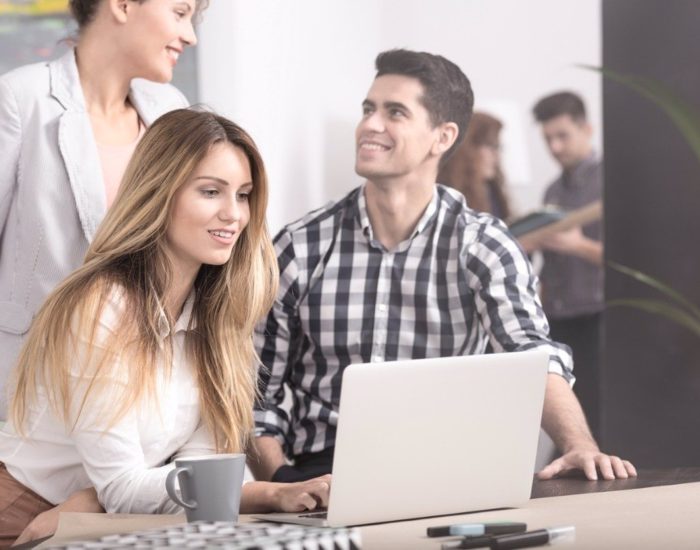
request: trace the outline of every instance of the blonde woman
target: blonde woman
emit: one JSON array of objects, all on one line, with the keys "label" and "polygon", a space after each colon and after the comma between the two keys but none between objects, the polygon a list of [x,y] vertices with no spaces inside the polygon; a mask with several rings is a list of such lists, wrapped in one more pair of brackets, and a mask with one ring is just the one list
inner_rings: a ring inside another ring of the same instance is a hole
[{"label": "blonde woman", "polygon": [[33,318],[50,291],[79,266],[100,222],[114,199],[129,158],[146,128],[165,112],[187,106],[187,99],[169,83],[179,56],[188,47],[197,44],[192,20],[204,6],[207,0],[69,0],[70,8],[79,28],[75,47],[56,60],[20,67],[0,76],[0,422],[6,418],[6,381]]},{"label": "blonde woman", "polygon": [[[252,139],[234,123],[211,113],[177,109],[156,121],[137,146],[116,199],[87,252],[84,264],[52,292],[36,317],[19,358],[10,420],[0,433],[0,526],[0,543],[11,541],[39,513],[50,509],[79,490],[93,488],[100,505],[108,512],[166,513],[179,511],[164,491],[173,456],[243,451],[253,430],[252,408],[256,392],[256,359],[252,344],[253,325],[270,309],[277,284],[277,264],[265,226],[267,183],[263,163]],[[247,483],[242,490],[242,512],[311,509],[326,503],[330,479],[326,477],[297,484]],[[6,522],[18,509],[32,511]]]}]

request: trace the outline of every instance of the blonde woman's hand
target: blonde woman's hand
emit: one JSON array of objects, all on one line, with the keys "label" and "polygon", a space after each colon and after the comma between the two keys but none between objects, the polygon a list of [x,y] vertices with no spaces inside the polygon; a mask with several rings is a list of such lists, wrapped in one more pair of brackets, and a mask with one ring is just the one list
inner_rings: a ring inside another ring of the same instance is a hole
[{"label": "blonde woman's hand", "polygon": [[36,516],[22,532],[14,544],[17,545],[41,538],[53,535],[58,527],[59,516],[60,512],[91,512],[95,513],[104,512],[97,498],[96,491],[92,488],[79,491],[73,494],[64,502]]},{"label": "blonde woman's hand", "polygon": [[313,510],[319,508],[327,508],[331,483],[331,474],[327,474],[307,481],[292,483],[282,483],[276,484],[274,504],[274,508],[283,512],[302,512],[306,510]]}]

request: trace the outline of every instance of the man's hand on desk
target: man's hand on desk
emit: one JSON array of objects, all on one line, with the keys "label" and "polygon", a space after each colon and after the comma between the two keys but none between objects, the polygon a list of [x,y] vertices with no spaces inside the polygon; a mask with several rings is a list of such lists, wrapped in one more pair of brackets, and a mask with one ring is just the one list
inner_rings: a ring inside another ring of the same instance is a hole
[{"label": "man's hand on desk", "polygon": [[604,479],[626,478],[637,475],[634,466],[628,461],[602,453],[593,438],[587,425],[583,411],[568,382],[562,377],[553,373],[549,373],[547,380],[542,421],[542,425],[563,455],[541,470],[538,474],[539,479],[548,479],[575,470],[582,470],[589,480],[598,480],[598,470]]},{"label": "man's hand on desk", "polygon": [[97,498],[96,491],[92,488],[76,492],[72,495],[64,502],[38,515],[23,531],[17,539],[14,544],[17,545],[41,538],[53,535],[57,529],[60,512],[81,512],[100,513],[104,511]]},{"label": "man's hand on desk", "polygon": [[607,455],[596,448],[590,449],[574,449],[566,453],[538,472],[537,477],[543,481],[574,470],[582,470],[589,480],[598,480],[598,470],[603,479],[610,480],[618,478],[625,479],[629,477],[636,477],[637,473],[635,468],[628,460],[623,460],[616,456]]}]

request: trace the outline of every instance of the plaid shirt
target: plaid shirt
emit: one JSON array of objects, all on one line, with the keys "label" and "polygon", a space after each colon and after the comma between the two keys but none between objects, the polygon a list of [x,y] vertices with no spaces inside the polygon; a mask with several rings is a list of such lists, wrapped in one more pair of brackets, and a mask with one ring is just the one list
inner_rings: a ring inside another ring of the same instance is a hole
[{"label": "plaid shirt", "polygon": [[485,353],[488,343],[497,352],[543,348],[550,354],[549,370],[573,381],[571,356],[566,346],[554,343],[548,337],[548,325],[536,292],[537,280],[525,255],[498,218],[470,210],[459,193],[437,184],[433,199],[410,237],[389,252],[374,238],[366,208],[363,187],[285,227],[275,239],[280,272],[280,288],[274,307],[256,334],[256,345],[264,367],[260,374],[261,402],[256,405],[256,435],[271,435],[278,439],[289,455],[317,452],[334,445],[343,368],[348,364]]}]

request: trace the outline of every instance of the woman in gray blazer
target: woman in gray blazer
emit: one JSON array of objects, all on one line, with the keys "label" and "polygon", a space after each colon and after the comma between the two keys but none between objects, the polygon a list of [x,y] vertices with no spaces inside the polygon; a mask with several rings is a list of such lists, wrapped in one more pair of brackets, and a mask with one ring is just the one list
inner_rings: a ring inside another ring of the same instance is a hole
[{"label": "woman in gray blazer", "polygon": [[163,113],[188,105],[185,96],[168,84],[179,55],[185,47],[197,43],[191,20],[200,7],[196,0],[70,0],[71,10],[79,25],[77,46],[56,61],[23,66],[0,77],[0,422],[6,418],[6,382],[35,313],[51,290],[82,263],[83,256],[106,210],[109,191],[105,176],[110,175],[119,182],[119,170],[125,167],[129,154],[113,163],[100,146],[121,150],[134,146],[145,128]]}]

